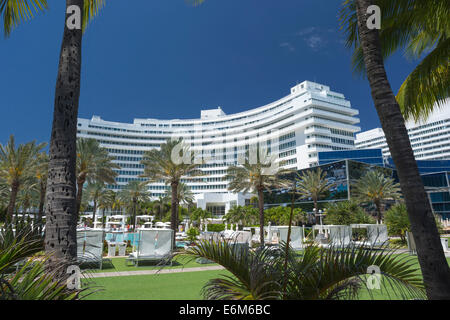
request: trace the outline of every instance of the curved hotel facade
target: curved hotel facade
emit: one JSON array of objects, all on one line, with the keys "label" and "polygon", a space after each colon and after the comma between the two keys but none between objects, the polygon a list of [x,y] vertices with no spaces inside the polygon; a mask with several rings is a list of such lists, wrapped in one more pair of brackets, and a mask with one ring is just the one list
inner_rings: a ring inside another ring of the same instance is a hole
[{"label": "curved hotel facade", "polygon": [[[112,189],[121,189],[130,181],[138,179],[143,172],[143,167],[140,162],[145,151],[158,147],[168,139],[182,137],[195,153],[203,158],[200,169],[205,173],[200,177],[183,179],[195,195],[199,207],[210,210],[213,214],[222,215],[233,205],[245,205],[252,194],[231,193],[227,189],[227,182],[223,178],[229,165],[243,163],[246,153],[251,156],[256,152],[255,145],[263,146],[274,158],[279,167],[297,169],[307,168],[318,164],[318,152],[325,151],[354,149],[355,132],[360,131],[358,113],[345,98],[343,94],[331,91],[328,86],[308,81],[304,81],[292,88],[289,95],[267,105],[227,116],[221,108],[200,111],[202,116],[198,119],[169,120],[147,119],[135,119],[133,123],[125,123],[106,121],[97,116],[87,119],[78,119],[78,137],[94,138],[116,158],[115,162],[121,167],[116,178],[117,185],[107,186]],[[149,190],[153,198],[163,195],[168,187],[162,182],[149,184]]]},{"label": "curved hotel facade", "polygon": [[[411,120],[404,123],[407,129],[411,144],[416,160],[435,160],[450,159],[450,99],[448,99],[440,106],[435,106],[433,110],[426,120],[421,119],[416,122]],[[356,134],[355,148],[360,149],[368,149],[381,148],[384,157],[389,157],[390,153],[383,130],[380,127]]]}]

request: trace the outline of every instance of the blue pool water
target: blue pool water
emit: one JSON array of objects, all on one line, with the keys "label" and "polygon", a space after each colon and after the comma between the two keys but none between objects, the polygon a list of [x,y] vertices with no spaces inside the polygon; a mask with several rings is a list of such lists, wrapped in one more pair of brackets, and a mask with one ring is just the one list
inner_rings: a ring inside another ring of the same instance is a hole
[{"label": "blue pool water", "polygon": [[139,234],[137,233],[106,233],[105,238],[105,240],[113,242],[117,242],[130,241],[131,245],[133,246],[137,246],[139,241]]},{"label": "blue pool water", "polygon": [[[131,246],[133,246],[137,247],[139,242],[139,233],[106,233],[105,235],[105,239],[106,241],[117,242],[130,241]],[[185,247],[184,246],[190,244],[186,241],[177,241],[176,243],[176,247],[181,248]]]}]

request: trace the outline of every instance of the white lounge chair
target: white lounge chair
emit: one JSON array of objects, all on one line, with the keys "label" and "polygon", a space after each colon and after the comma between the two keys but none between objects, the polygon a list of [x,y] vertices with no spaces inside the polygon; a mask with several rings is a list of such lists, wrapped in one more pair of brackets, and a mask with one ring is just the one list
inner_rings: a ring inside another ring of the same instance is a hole
[{"label": "white lounge chair", "polygon": [[155,261],[162,260],[169,257],[173,249],[173,229],[148,229],[146,230],[139,230],[139,240],[138,244],[137,251],[131,253],[127,259],[126,258],[127,262],[131,261],[136,265],[138,265],[140,261]]},{"label": "white lounge chair", "polygon": [[103,230],[89,230],[83,229],[81,230],[77,230],[77,258],[80,263],[93,264],[98,264],[100,269],[102,268],[103,260],[103,243],[105,235]]},{"label": "white lounge chair", "polygon": [[[292,226],[291,228],[290,243],[289,243],[291,248],[295,251],[302,250],[303,248],[303,241],[302,239],[303,235],[302,231],[302,227],[296,226]],[[280,226],[278,228],[280,236],[280,241],[288,242],[287,241],[288,231],[289,227],[287,226]]]}]

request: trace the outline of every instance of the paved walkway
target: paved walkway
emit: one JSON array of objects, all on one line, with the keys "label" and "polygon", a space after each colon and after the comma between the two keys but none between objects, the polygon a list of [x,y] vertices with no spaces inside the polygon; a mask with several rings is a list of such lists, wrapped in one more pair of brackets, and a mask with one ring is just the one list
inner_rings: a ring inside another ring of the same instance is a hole
[{"label": "paved walkway", "polygon": [[221,266],[207,266],[203,267],[183,268],[176,268],[168,269],[168,268],[149,270],[131,271],[111,272],[95,273],[89,274],[89,278],[117,277],[122,276],[150,275],[159,274],[177,273],[188,272],[210,271],[215,270],[220,270],[225,269]]}]

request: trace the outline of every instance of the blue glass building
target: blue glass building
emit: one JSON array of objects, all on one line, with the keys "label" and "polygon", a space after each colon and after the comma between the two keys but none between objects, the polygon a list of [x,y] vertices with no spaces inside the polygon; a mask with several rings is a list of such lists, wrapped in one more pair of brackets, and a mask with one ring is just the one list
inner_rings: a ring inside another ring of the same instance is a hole
[{"label": "blue glass building", "polygon": [[[439,214],[444,218],[450,218],[450,160],[416,160],[421,177],[435,213]],[[392,169],[392,176],[398,183],[398,178],[392,158],[383,159],[382,153],[382,149],[358,149],[358,150],[318,152],[319,166],[343,160],[351,160],[349,164],[355,161],[380,167]]]},{"label": "blue glass building", "polygon": [[319,152],[318,155],[319,166],[322,165],[343,160],[352,160],[369,164],[377,165],[382,167],[386,166],[385,165],[381,149],[361,149],[359,150],[351,150],[333,151]]}]

